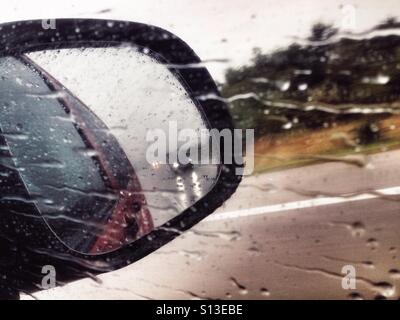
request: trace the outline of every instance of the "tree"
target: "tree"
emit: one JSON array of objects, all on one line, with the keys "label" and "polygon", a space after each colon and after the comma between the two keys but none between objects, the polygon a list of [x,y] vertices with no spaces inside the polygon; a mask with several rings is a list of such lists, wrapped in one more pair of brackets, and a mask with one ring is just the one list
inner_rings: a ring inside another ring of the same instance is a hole
[{"label": "tree", "polygon": [[311,30],[311,34],[308,38],[308,40],[313,41],[325,41],[331,38],[338,33],[338,29],[335,28],[331,25],[326,24],[322,23],[318,23],[313,26]]},{"label": "tree", "polygon": [[[226,81],[222,87],[222,96],[229,97],[242,94],[252,93],[251,97],[234,101],[229,104],[237,124],[243,128],[254,128],[257,137],[270,133],[286,132],[285,124],[291,121],[291,128],[316,128],[334,122],[364,117],[363,113],[349,115],[328,111],[342,108],[342,106],[352,104],[362,109],[363,107],[374,108],[377,103],[399,101],[400,70],[396,66],[400,61],[400,37],[395,35],[361,39],[349,39],[343,38],[323,44],[315,43],[331,39],[337,34],[338,30],[330,25],[319,23],[311,27],[310,44],[302,45],[295,43],[287,47],[268,54],[264,53],[258,48],[254,49],[251,63],[236,69],[229,69],[226,74]],[[318,111],[308,112],[304,106],[311,101],[315,104],[329,105],[329,107]],[[373,77],[380,74],[387,75],[390,80],[386,85],[375,85]],[[398,23],[393,19],[387,19],[385,26]],[[368,137],[368,130],[361,130],[362,134]],[[373,122],[378,116],[373,115],[369,120]]]}]

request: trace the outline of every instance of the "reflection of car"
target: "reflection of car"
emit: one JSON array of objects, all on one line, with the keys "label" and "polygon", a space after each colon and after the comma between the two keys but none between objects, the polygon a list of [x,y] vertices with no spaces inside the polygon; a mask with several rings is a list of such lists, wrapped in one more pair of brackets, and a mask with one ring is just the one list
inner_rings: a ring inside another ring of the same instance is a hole
[{"label": "reflection of car", "polygon": [[192,170],[193,166],[194,165],[190,162],[189,162],[186,164],[182,164],[178,162],[175,162],[170,165],[171,167],[174,171],[182,173],[189,170]]},{"label": "reflection of car", "polygon": [[186,153],[186,163],[181,163],[179,160],[177,154],[176,156],[175,154],[173,159],[177,159],[171,162],[172,156],[168,153],[166,157],[167,158],[167,162],[170,166],[172,170],[178,174],[183,174],[188,171],[190,172],[192,170],[194,165],[192,160],[190,157],[190,151],[189,149]]},{"label": "reflection of car", "polygon": [[[49,225],[66,245],[77,251],[95,254],[118,248],[124,243],[141,237],[152,230],[152,220],[134,170],[121,147],[102,121],[56,80],[31,60],[25,56],[19,60],[12,58],[2,58],[1,65],[2,70],[11,74],[1,81],[2,90],[9,92],[14,102],[13,108],[9,108],[2,113],[0,123],[4,134],[4,141],[13,157],[21,182],[34,205],[46,218]],[[18,134],[24,135],[28,138],[22,141],[18,140],[13,132],[17,128]],[[27,92],[26,83],[33,83],[31,92]],[[57,99],[50,99],[52,94],[58,94]],[[17,77],[22,85],[14,81],[13,77]]]}]

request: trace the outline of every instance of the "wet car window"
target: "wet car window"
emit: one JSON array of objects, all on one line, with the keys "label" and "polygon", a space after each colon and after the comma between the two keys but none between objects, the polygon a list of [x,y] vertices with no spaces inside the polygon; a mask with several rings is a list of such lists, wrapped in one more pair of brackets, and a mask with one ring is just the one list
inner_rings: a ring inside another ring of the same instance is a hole
[{"label": "wet car window", "polygon": [[[397,299],[400,274],[399,265],[399,163],[400,6],[397,1],[322,1],[312,0],[290,1],[197,1],[110,1],[93,4],[55,5],[50,1],[43,1],[58,15],[130,20],[157,25],[178,35],[193,48],[216,81],[222,97],[208,95],[196,98],[206,100],[220,99],[226,103],[238,129],[254,129],[254,152],[246,154],[247,159],[254,158],[254,169],[251,175],[245,176],[235,194],[214,213],[170,243],[141,260],[123,269],[91,279],[81,280],[61,288],[57,288],[34,294],[39,298],[194,299]],[[28,15],[26,6],[12,9],[16,19],[42,17],[40,10],[32,7]],[[33,94],[47,92],[43,82],[32,87]],[[69,88],[73,92],[75,74],[70,69]],[[34,77],[33,73],[24,73],[19,79],[26,86],[23,77]],[[71,138],[74,143],[82,143],[76,132]],[[63,110],[54,104],[54,111],[61,114]],[[185,187],[194,183],[191,175]],[[179,207],[179,200],[168,205]],[[98,189],[103,187],[99,174]],[[98,175],[95,170],[84,174]],[[3,14],[4,21],[13,19]],[[9,128],[13,133],[19,128]]]}]

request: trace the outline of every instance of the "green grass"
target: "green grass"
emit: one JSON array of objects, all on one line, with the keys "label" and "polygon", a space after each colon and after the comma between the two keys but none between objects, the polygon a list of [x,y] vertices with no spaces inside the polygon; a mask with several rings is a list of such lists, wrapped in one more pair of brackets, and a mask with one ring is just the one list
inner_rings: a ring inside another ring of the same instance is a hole
[{"label": "green grass", "polygon": [[[400,139],[386,139],[388,140],[383,140],[366,145],[360,146],[358,150],[355,150],[355,148],[348,148],[336,149],[332,151],[319,154],[313,156],[329,156],[342,157],[350,155],[368,155],[391,150],[400,149]],[[268,162],[263,162],[263,164],[255,167],[254,174],[258,174],[267,172],[271,172],[310,165],[318,163],[329,162],[336,161],[334,160],[330,160],[316,159],[311,156],[304,156],[300,154],[298,158],[290,159],[282,159],[281,164],[268,165]],[[266,154],[265,157],[269,157]]]}]

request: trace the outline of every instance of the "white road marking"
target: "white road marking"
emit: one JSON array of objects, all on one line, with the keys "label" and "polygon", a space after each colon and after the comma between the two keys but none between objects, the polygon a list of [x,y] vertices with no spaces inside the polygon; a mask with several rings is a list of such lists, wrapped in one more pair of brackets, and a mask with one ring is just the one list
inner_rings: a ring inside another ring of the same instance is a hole
[{"label": "white road marking", "polygon": [[290,202],[266,206],[237,210],[238,211],[222,212],[213,214],[206,218],[205,221],[213,221],[246,217],[278,212],[322,206],[364,200],[378,198],[382,196],[396,195],[400,195],[400,185],[395,187],[375,190],[377,194],[371,193],[365,193],[347,197],[324,197]]}]

